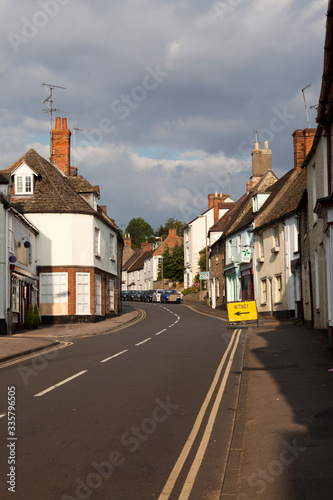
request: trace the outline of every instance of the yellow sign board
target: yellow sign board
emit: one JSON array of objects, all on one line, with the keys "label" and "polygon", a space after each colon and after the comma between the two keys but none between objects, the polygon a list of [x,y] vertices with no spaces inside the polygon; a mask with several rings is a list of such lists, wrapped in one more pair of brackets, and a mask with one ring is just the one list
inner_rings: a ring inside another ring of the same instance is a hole
[{"label": "yellow sign board", "polygon": [[250,301],[246,302],[241,302],[227,303],[228,316],[229,322],[245,321],[254,320],[258,320],[257,310],[255,301]]}]

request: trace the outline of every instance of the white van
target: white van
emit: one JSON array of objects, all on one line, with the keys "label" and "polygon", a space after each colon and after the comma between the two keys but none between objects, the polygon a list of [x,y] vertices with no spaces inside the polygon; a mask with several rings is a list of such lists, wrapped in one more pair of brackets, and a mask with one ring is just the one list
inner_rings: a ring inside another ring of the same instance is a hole
[{"label": "white van", "polygon": [[154,290],[152,298],[152,302],[160,302],[161,300],[161,295],[164,290],[162,289],[157,289],[159,290]]}]

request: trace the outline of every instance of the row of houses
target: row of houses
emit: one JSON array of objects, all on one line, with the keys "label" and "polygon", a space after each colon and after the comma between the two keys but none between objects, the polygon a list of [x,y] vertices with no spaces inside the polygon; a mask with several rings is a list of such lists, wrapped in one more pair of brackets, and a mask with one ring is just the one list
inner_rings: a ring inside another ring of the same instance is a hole
[{"label": "row of houses", "polygon": [[121,272],[123,240],[118,228],[107,214],[106,206],[99,206],[100,193],[99,186],[94,186],[86,179],[77,173],[77,169],[70,166],[70,131],[67,127],[67,120],[58,117],[51,135],[51,155],[49,162],[31,148],[7,169],[0,172],[0,327],[0,334],[11,334],[26,328],[26,316],[29,305],[38,304],[41,319],[43,323],[82,321],[97,321],[121,313]]},{"label": "row of houses", "polygon": [[[329,331],[329,345],[333,346],[333,164],[332,157],[333,80],[333,4],[330,0],[328,8],[321,93],[317,113],[317,128],[297,129],[293,134],[294,159],[293,167],[279,180],[272,170],[272,153],[266,140],[262,149],[256,140],[252,155],[252,175],[244,194],[239,200],[231,204],[225,214],[212,224],[211,207],[208,203],[208,211],[200,215],[185,228],[184,279],[187,286],[191,286],[195,275],[199,271],[198,264],[200,250],[209,249],[209,297],[212,308],[226,307],[226,303],[233,301],[255,300],[259,313],[282,317],[292,317],[299,318],[317,329]],[[193,242],[201,232],[200,246],[193,251]],[[208,229],[203,231],[203,222]]]},{"label": "row of houses", "polygon": [[[167,276],[163,276],[163,255],[168,249],[171,253],[175,247],[183,245],[183,238],[177,235],[176,228],[170,228],[166,237],[157,238],[159,241],[154,244],[147,242],[143,242],[140,249],[132,249],[130,234],[125,234],[124,243],[122,274],[122,290],[149,290],[166,287]],[[161,279],[158,280],[159,269],[161,272]]]}]

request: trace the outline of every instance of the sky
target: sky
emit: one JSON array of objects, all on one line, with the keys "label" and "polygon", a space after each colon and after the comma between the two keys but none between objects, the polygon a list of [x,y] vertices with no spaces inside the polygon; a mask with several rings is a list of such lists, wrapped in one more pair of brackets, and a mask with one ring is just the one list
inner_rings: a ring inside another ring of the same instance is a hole
[{"label": "sky", "polygon": [[53,125],[56,116],[65,117],[71,130],[75,127],[75,151],[72,137],[71,164],[94,185],[99,184],[101,189],[100,204],[108,206],[108,213],[123,231],[132,218],[143,217],[155,230],[171,217],[188,223],[207,208],[208,193],[229,193],[235,201],[246,191],[246,181],[251,177],[251,155],[257,129],[260,148],[267,139],[272,153],[272,169],[279,178],[293,167],[292,132],[308,126],[302,89],[311,84],[304,92],[311,127],[316,127],[316,107],[319,99],[323,66],[326,16],[328,0],[180,0],[80,0],[0,0],[1,45],[2,49],[0,134],[1,142],[0,169],[5,169],[31,148],[49,160],[50,122],[47,104],[42,102],[50,96],[48,84],[53,86]]}]

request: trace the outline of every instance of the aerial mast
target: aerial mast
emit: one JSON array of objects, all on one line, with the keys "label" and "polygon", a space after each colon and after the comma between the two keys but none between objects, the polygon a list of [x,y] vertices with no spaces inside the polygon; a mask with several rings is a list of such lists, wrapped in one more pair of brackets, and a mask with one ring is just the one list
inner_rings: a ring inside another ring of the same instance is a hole
[{"label": "aerial mast", "polygon": [[53,113],[54,111],[58,111],[58,108],[53,108],[53,89],[57,88],[61,89],[65,89],[65,87],[63,87],[51,84],[42,83],[42,86],[48,87],[49,89],[49,95],[46,99],[41,102],[46,105],[48,109],[44,110],[45,113],[50,113],[50,158],[51,160],[52,150],[52,137],[53,117]]}]

